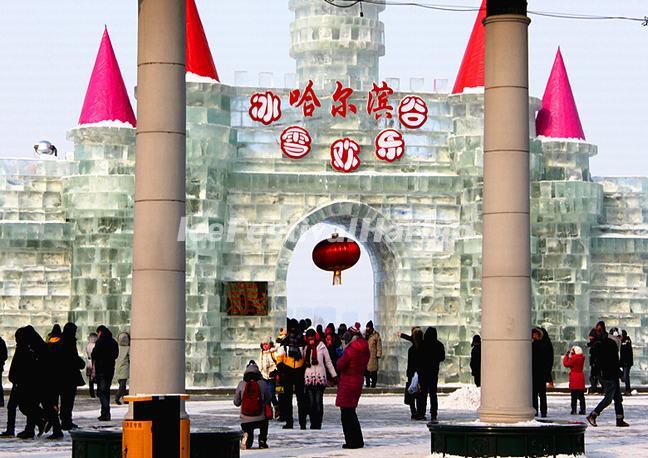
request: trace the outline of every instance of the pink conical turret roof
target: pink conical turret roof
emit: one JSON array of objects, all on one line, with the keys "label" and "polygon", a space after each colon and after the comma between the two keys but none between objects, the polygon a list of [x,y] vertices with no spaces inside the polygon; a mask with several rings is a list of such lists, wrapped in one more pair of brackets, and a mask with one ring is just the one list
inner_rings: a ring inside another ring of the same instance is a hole
[{"label": "pink conical turret roof", "polygon": [[585,140],[585,136],[582,127],[561,52],[559,47],[556,56],[542,100],[542,107],[536,118],[536,134],[540,136],[565,139],[569,138]]},{"label": "pink conical turret roof", "polygon": [[107,29],[105,28],[84,101],[79,121],[79,125],[98,123],[104,121],[120,121],[135,127],[136,123],[135,117],[111,42]]},{"label": "pink conical turret roof", "polygon": [[186,72],[220,81],[214,63],[212,56],[200,17],[194,0],[186,0]]},{"label": "pink conical turret roof", "polygon": [[485,42],[485,34],[484,27],[482,23],[486,16],[486,0],[482,0],[481,5],[470,36],[452,92],[454,94],[463,92],[467,88],[475,88],[484,86],[484,64]]}]

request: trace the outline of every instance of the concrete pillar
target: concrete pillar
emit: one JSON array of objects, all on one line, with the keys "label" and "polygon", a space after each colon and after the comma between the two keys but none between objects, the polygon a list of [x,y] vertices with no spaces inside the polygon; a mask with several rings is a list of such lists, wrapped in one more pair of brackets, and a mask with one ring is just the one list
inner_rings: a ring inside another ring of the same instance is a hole
[{"label": "concrete pillar", "polygon": [[177,0],[139,0],[138,44],[137,116],[132,302],[131,323],[131,394],[166,394],[183,393],[185,387],[185,243],[177,241],[180,222],[185,213],[185,104],[185,2]]},{"label": "concrete pillar", "polygon": [[531,404],[531,316],[529,185],[528,50],[527,31],[530,21],[526,15],[526,0],[488,0],[485,24],[485,90],[483,210],[482,340],[481,405],[478,412],[481,421],[511,423],[530,420],[535,416]]}]

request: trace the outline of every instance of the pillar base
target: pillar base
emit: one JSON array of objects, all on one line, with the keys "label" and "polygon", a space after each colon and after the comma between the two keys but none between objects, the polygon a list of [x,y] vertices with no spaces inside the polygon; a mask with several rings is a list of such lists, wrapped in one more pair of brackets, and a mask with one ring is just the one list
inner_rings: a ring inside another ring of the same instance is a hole
[{"label": "pillar base", "polygon": [[582,422],[559,422],[537,421],[523,424],[506,426],[500,425],[451,422],[446,423],[428,424],[428,428],[431,433],[431,452],[458,456],[473,457],[514,457],[570,455],[585,455],[585,432],[587,425]]},{"label": "pillar base", "polygon": [[512,423],[525,422],[533,420],[535,416],[535,410],[531,407],[525,407],[523,408],[512,409],[500,408],[495,409],[481,408],[478,409],[479,420],[486,423]]}]

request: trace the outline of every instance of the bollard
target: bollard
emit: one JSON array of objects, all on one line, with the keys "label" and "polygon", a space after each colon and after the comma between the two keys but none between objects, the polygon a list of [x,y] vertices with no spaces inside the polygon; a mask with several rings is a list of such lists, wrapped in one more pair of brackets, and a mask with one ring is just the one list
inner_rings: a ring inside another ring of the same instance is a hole
[{"label": "bollard", "polygon": [[170,456],[170,451],[177,449],[179,458],[190,458],[190,431],[189,420],[181,406],[181,402],[188,399],[188,395],[139,395],[137,396],[126,396],[124,401],[132,403],[131,409],[132,418],[123,421],[122,452],[122,458],[162,458]]}]

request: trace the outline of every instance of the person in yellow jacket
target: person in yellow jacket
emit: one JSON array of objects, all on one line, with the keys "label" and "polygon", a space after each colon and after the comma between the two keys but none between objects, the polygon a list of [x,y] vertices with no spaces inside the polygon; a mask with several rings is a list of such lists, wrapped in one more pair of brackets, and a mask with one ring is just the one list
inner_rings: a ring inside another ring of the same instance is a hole
[{"label": "person in yellow jacket", "polygon": [[305,344],[302,331],[300,329],[297,320],[289,319],[287,325],[287,336],[282,340],[281,344],[275,353],[275,357],[280,375],[283,392],[281,410],[282,419],[286,422],[282,429],[293,429],[293,419],[292,396],[294,392],[297,399],[299,424],[301,429],[306,429],[306,424],[307,410],[305,400],[304,375],[305,369],[304,362]]}]

